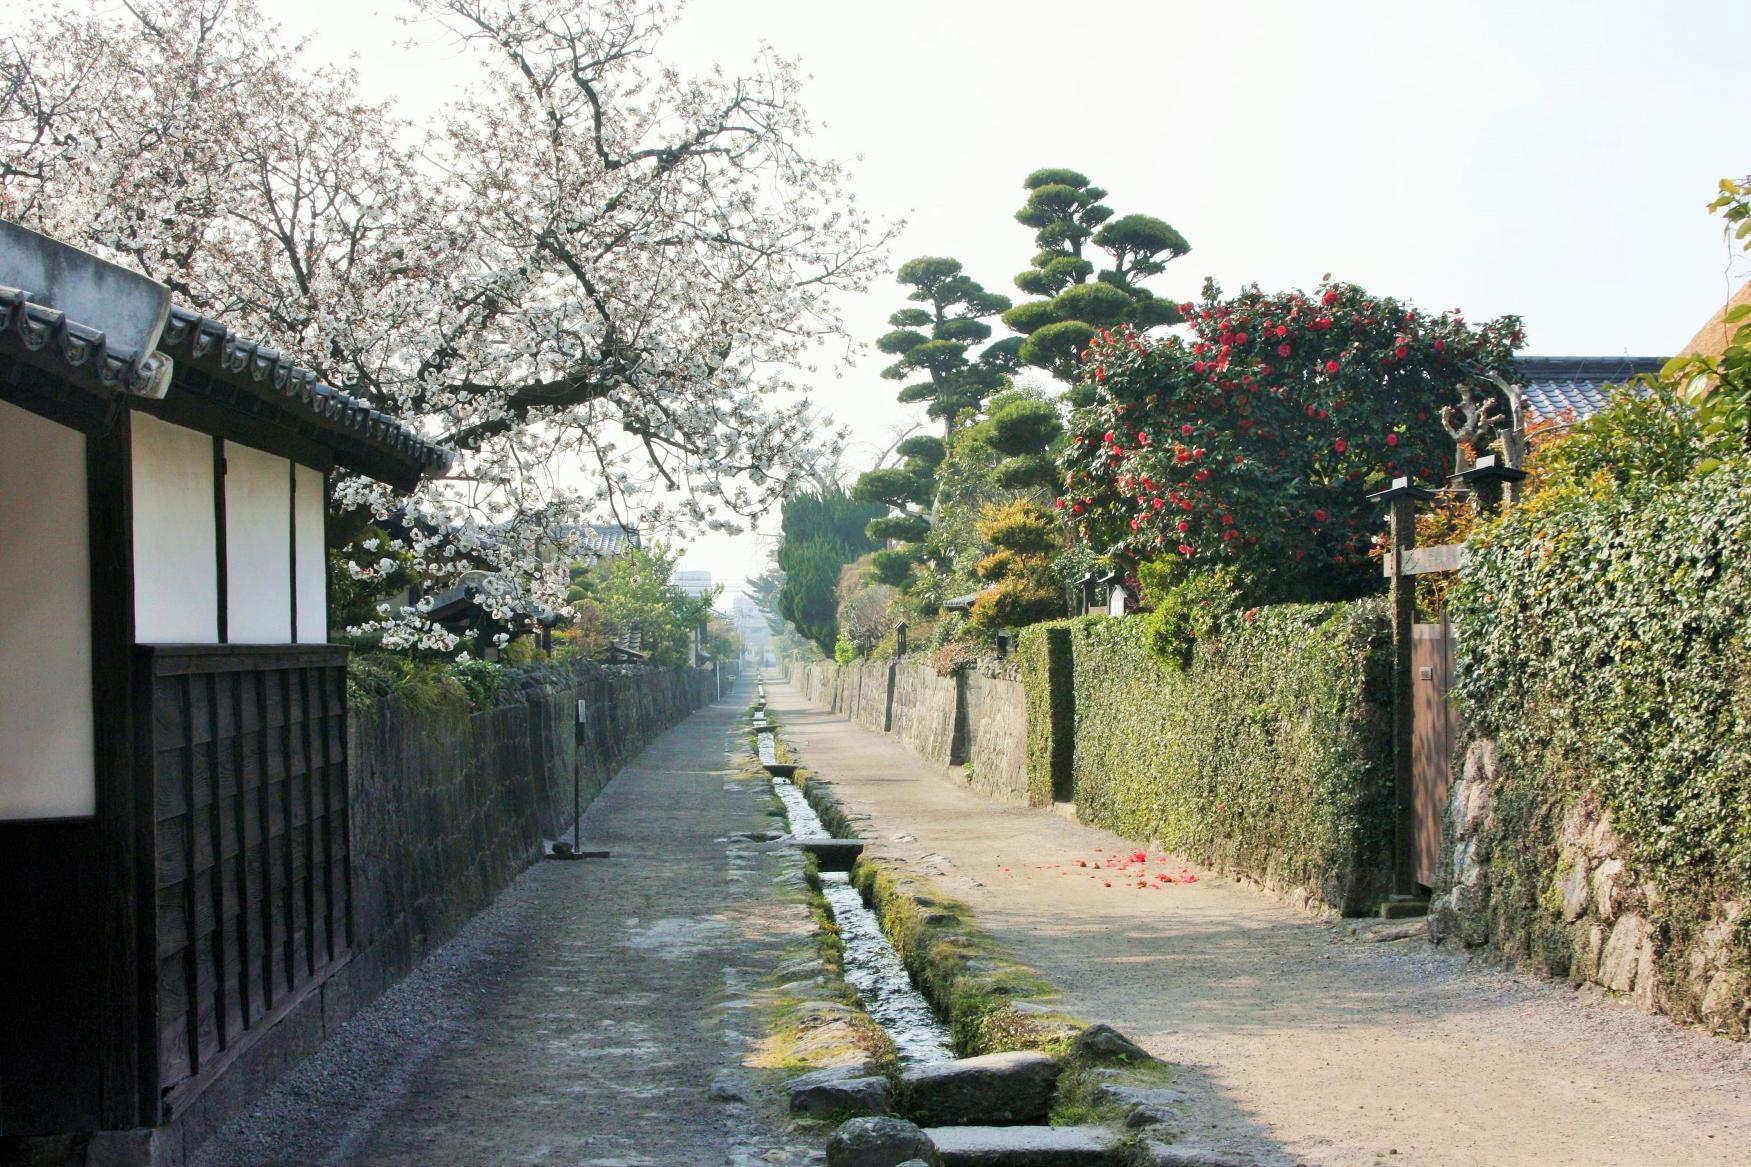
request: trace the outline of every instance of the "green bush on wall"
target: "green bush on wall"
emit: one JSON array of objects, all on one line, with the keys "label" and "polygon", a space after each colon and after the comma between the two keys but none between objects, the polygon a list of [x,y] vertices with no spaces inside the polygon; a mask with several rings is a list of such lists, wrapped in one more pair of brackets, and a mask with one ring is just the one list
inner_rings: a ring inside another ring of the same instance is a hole
[{"label": "green bush on wall", "polygon": [[[1459,629],[1456,685],[1474,736],[1495,737],[1501,760],[1494,815],[1480,842],[1490,866],[1491,938],[1511,955],[1531,958],[1558,975],[1567,971],[1573,948],[1555,886],[1560,875],[1563,823],[1584,797],[1609,813],[1633,884],[1651,879],[1663,892],[1638,908],[1656,928],[1671,1012],[1686,1015],[1681,962],[1716,902],[1751,899],[1751,663],[1745,630],[1751,610],[1751,468],[1731,463],[1712,474],[1656,487],[1543,493],[1476,537],[1451,607]],[[1751,986],[1751,927],[1741,925],[1732,941],[1736,966]]]},{"label": "green bush on wall", "polygon": [[[1330,906],[1359,912],[1388,889],[1393,811],[1389,719],[1390,632],[1382,602],[1277,606],[1233,614],[1193,647],[1185,668],[1161,661],[1150,649],[1150,621],[1089,617],[1028,629],[1021,640],[1022,673],[1028,701],[1030,786],[1038,798],[1039,776],[1066,747],[1061,734],[1035,728],[1073,720],[1070,770],[1078,816],[1083,820],[1282,887],[1303,886]],[[1069,666],[1052,669],[1049,646],[1061,635]],[[1050,723],[1035,716],[1040,707],[1054,711]]]},{"label": "green bush on wall", "polygon": [[1030,805],[1051,806],[1058,790],[1069,787],[1072,777],[1074,717],[1069,622],[1062,621],[1025,627],[1020,631],[1017,653],[1024,689],[1024,707],[1027,730],[1026,769]]}]

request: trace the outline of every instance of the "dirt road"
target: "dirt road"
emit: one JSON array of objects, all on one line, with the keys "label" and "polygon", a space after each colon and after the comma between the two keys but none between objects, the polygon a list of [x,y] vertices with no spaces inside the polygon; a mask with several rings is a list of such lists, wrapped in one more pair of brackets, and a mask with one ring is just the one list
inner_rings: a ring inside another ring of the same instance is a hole
[{"label": "dirt road", "polygon": [[1489,1167],[1743,1164],[1751,1161],[1751,1047],[1715,1039],[1617,1004],[1514,975],[1417,940],[1368,943],[1207,871],[1189,867],[1197,882],[1161,882],[1186,866],[1151,855],[1145,889],[1107,869],[1076,867],[1137,849],[1118,837],[1045,812],[991,803],[889,739],[810,706],[791,686],[769,682],[770,701],[807,764],[833,785],[874,852],[904,858],[975,909],[980,924],[1066,992],[1066,1008],[1091,1019],[1110,1021],[1158,1056],[1179,1064],[1194,1102],[1185,1139],[1273,1164],[1418,1164]]}]

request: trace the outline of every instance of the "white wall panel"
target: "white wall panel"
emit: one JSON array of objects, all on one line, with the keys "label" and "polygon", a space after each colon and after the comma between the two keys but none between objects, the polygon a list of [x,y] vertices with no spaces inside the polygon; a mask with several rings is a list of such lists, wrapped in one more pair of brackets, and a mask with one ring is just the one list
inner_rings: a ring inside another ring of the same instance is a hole
[{"label": "white wall panel", "polygon": [[326,502],[324,474],[314,469],[300,465],[296,472],[295,508],[296,540],[297,640],[301,643],[325,643],[328,638],[327,613],[327,563],[325,530]]},{"label": "white wall panel", "polygon": [[212,437],[137,412],[132,415],[133,496],[136,642],[141,643],[216,643],[218,639],[216,540],[214,505]]},{"label": "white wall panel", "polygon": [[291,495],[289,460],[228,441],[225,445],[226,476],[225,519],[226,524],[228,640],[233,643],[284,644],[293,640],[291,586]]},{"label": "white wall panel", "polygon": [[5,548],[4,570],[0,570],[0,819],[84,816],[95,811],[95,780],[85,440],[82,434],[0,401],[0,532]]}]

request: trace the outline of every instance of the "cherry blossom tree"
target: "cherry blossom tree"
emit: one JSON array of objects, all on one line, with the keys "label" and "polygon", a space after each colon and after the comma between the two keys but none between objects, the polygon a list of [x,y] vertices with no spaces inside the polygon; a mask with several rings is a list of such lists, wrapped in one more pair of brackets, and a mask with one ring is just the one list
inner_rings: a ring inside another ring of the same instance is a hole
[{"label": "cherry blossom tree", "polygon": [[[291,352],[328,382],[406,420],[459,454],[452,475],[403,500],[362,479],[337,484],[336,510],[387,524],[421,571],[438,579],[483,566],[516,585],[493,589],[495,619],[561,611],[578,520],[615,516],[654,530],[738,529],[836,454],[796,379],[842,331],[835,296],[868,285],[891,233],[858,211],[843,166],[814,152],[795,63],[765,51],[742,74],[685,75],[657,55],[672,12],[645,0],[409,0],[413,29],[456,49],[465,84],[445,111],[422,125],[357,96],[358,77],[288,40],[247,0],[127,0],[123,11],[40,9],[0,49],[0,213],[133,266],[170,286],[180,301]],[[380,622],[391,643],[445,644],[445,635],[408,609]]]}]

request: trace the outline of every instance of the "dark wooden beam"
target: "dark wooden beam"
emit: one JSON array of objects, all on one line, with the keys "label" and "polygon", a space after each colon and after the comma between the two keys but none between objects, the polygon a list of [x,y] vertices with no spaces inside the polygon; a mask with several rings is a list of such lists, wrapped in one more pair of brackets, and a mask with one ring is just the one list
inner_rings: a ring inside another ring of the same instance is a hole
[{"label": "dark wooden beam", "polygon": [[154,817],[149,792],[143,797],[136,781],[137,692],[133,670],[134,612],[130,414],[118,409],[107,428],[89,434],[87,441],[87,490],[90,569],[98,865],[100,872],[99,922],[102,958],[101,1123],[117,1130],[140,1124],[149,1090],[141,1058],[156,1036],[141,1032],[142,1005],[155,990],[156,954],[152,944],[141,945],[142,930],[150,934],[153,896],[151,829]]}]

